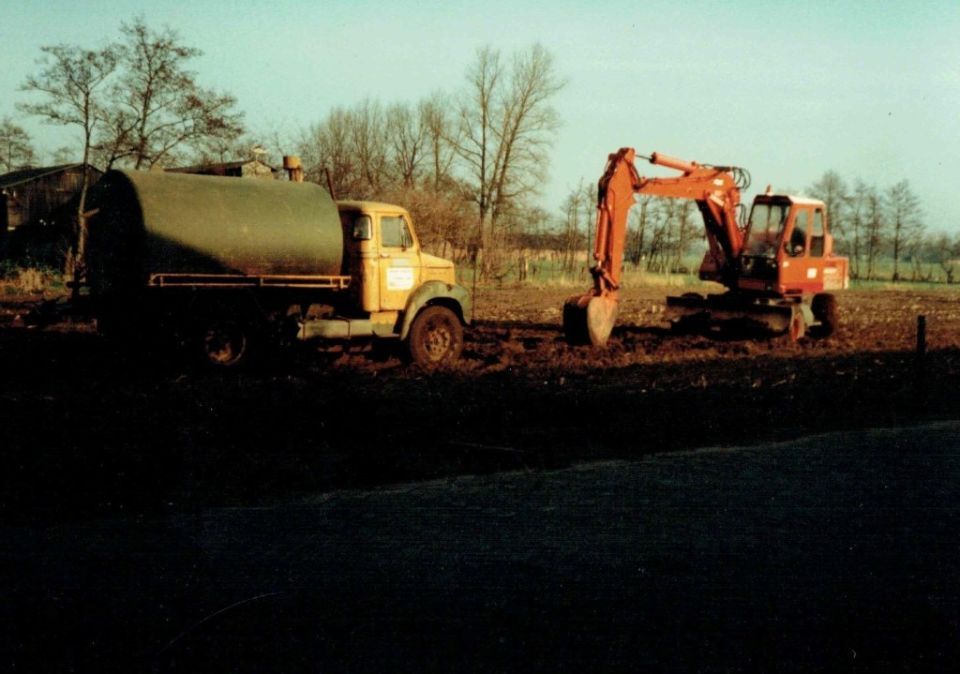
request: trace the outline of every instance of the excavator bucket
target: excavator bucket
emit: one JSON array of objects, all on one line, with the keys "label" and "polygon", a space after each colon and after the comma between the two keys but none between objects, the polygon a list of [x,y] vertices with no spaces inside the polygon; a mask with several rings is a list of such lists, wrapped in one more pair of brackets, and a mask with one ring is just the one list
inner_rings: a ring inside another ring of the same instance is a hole
[{"label": "excavator bucket", "polygon": [[563,326],[565,337],[571,344],[578,345],[589,344],[599,347],[605,347],[615,323],[618,311],[618,300],[608,296],[598,296],[592,293],[574,296],[566,301],[563,312]]}]

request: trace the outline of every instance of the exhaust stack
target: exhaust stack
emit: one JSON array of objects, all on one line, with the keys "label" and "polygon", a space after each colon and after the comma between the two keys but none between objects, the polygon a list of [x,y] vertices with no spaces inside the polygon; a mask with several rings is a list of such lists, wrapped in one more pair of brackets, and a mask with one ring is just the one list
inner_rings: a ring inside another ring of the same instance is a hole
[{"label": "exhaust stack", "polygon": [[300,159],[298,156],[286,155],[283,158],[283,168],[287,171],[290,182],[303,182],[304,178],[302,164]]}]

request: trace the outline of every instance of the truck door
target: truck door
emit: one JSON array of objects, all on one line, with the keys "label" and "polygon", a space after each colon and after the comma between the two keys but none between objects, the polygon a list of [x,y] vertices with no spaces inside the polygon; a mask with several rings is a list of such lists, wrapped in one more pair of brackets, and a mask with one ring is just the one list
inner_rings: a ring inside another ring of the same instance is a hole
[{"label": "truck door", "polygon": [[382,311],[404,309],[408,298],[412,290],[419,285],[421,267],[419,248],[413,238],[411,227],[402,214],[381,215],[379,219],[380,233],[379,241],[380,245],[380,307]]},{"label": "truck door", "polygon": [[374,221],[372,216],[354,209],[342,207],[340,214],[344,240],[344,256],[341,273],[351,277],[349,293],[353,305],[359,307],[362,311],[371,312],[379,311],[380,306],[379,289],[379,254],[374,237]]}]

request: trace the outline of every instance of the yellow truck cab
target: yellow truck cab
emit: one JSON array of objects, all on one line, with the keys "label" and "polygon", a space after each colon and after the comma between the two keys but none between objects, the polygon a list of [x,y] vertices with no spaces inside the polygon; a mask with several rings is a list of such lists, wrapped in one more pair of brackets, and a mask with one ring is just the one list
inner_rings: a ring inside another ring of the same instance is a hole
[{"label": "yellow truck cab", "polygon": [[456,284],[454,263],[422,251],[409,211],[399,206],[380,202],[343,200],[337,203],[343,234],[344,250],[341,274],[349,278],[348,302],[339,304],[337,315],[329,319],[302,321],[300,338],[345,339],[368,336],[383,338],[398,338],[404,341],[413,360],[426,366],[458,359],[463,345],[462,326],[469,322],[469,296],[465,288]]}]

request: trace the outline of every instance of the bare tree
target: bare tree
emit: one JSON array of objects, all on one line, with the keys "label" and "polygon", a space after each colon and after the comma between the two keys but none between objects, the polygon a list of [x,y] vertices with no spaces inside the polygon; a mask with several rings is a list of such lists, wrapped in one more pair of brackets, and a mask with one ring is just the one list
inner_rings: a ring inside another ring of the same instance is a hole
[{"label": "bare tree", "polygon": [[427,129],[424,123],[424,117],[419,110],[412,109],[409,105],[397,103],[388,107],[385,114],[386,136],[390,151],[389,162],[392,168],[391,172],[405,188],[413,187],[419,175],[420,169],[425,157],[427,147]]},{"label": "bare tree", "polygon": [[892,280],[895,282],[900,280],[899,265],[903,252],[908,245],[923,229],[923,224],[920,217],[919,201],[912,191],[907,180],[902,180],[888,189],[885,195],[885,203],[889,222],[894,266]]},{"label": "bare tree", "polygon": [[39,116],[47,123],[80,127],[82,132],[83,146],[82,164],[84,168],[79,195],[73,245],[74,295],[79,292],[79,283],[83,276],[87,233],[86,218],[86,199],[90,179],[88,167],[94,133],[106,115],[103,103],[104,86],[117,67],[118,57],[115,46],[108,46],[98,50],[88,50],[73,46],[61,45],[41,47],[40,72],[27,78],[21,87],[23,91],[40,95],[44,98],[39,103],[18,103],[18,108],[29,114]]},{"label": "bare tree", "polygon": [[646,267],[647,271],[660,272],[667,272],[667,255],[671,246],[671,238],[670,229],[675,216],[678,200],[657,198],[651,203],[650,223],[651,235],[646,256],[647,262]]},{"label": "bare tree", "polygon": [[75,163],[76,154],[76,150],[68,145],[64,145],[59,147],[51,153],[51,160],[52,164],[57,165]]},{"label": "bare tree", "polygon": [[629,260],[634,268],[638,268],[645,255],[644,247],[648,224],[650,220],[649,213],[651,201],[656,197],[645,195],[640,197],[637,201],[638,206],[632,209],[628,214],[628,218],[633,220],[636,224],[632,229],[632,234],[630,243],[628,247],[627,254]]},{"label": "bare tree", "polygon": [[425,135],[426,152],[429,156],[430,170],[430,182],[433,190],[436,194],[452,183],[451,168],[455,155],[454,149],[459,143],[458,131],[459,127],[453,124],[447,111],[450,106],[446,96],[441,93],[436,93],[420,102],[418,110]]},{"label": "bare tree", "polygon": [[552,57],[541,45],[535,45],[529,50],[515,54],[509,66],[504,66],[499,51],[486,47],[478,50],[475,61],[467,71],[468,86],[459,106],[459,137],[455,150],[465,166],[474,200],[478,207],[477,248],[495,237],[498,220],[513,203],[536,192],[542,183],[546,168],[546,153],[560,122],[549,100],[564,86],[555,74]]},{"label": "bare tree", "polygon": [[684,264],[683,259],[692,243],[702,230],[694,216],[696,207],[692,200],[683,200],[678,203],[678,207],[676,212],[674,244],[674,260],[669,271],[676,273],[689,273],[689,269]]},{"label": "bare tree", "polygon": [[960,264],[960,233],[952,236],[942,232],[929,240],[930,252],[930,257],[938,266],[947,284],[953,284],[956,280],[957,271]]},{"label": "bare tree", "polygon": [[809,190],[810,194],[824,202],[829,220],[831,232],[838,242],[842,244],[846,244],[847,209],[851,199],[847,186],[839,174],[832,170],[826,172],[817,182],[810,186]]},{"label": "bare tree", "polygon": [[377,102],[367,98],[357,106],[348,117],[349,125],[349,147],[355,159],[361,182],[361,193],[354,196],[367,198],[379,194],[384,185],[388,160],[384,113],[381,105]]},{"label": "bare tree", "polygon": [[849,226],[850,226],[848,247],[850,254],[852,278],[861,278],[861,260],[865,242],[866,216],[868,205],[868,197],[871,189],[861,180],[857,178],[849,204]]},{"label": "bare tree", "polygon": [[296,147],[303,160],[308,179],[326,185],[328,175],[335,197],[340,198],[356,196],[359,189],[360,179],[356,161],[353,155],[351,145],[351,113],[343,107],[336,107],[330,111],[322,121],[311,126],[303,135]]},{"label": "bare tree", "polygon": [[219,139],[211,141],[204,150],[197,155],[198,164],[205,165],[239,160],[250,161],[259,161],[278,171],[273,177],[282,180],[284,176],[279,172],[285,149],[288,153],[296,145],[296,140],[280,126],[272,127],[268,127],[255,133],[249,131],[234,139]]},{"label": "bare tree", "polygon": [[486,222],[490,204],[492,154],[493,124],[495,97],[502,71],[499,52],[488,47],[478,50],[475,63],[469,68],[467,74],[469,85],[467,96],[461,104],[458,134],[461,142],[456,148],[458,154],[468,166],[469,179],[478,208],[478,221],[473,250],[474,263],[483,243]]},{"label": "bare tree", "polygon": [[13,123],[10,119],[5,117],[0,123],[0,172],[8,172],[29,166],[35,161],[36,156],[29,136],[23,128]]},{"label": "bare tree", "polygon": [[187,62],[201,55],[201,50],[181,44],[179,35],[169,27],[157,32],[150,29],[141,17],[130,24],[122,24],[121,31],[126,39],[120,50],[123,73],[113,88],[109,124],[105,127],[98,144],[108,167],[118,161],[138,169],[170,164],[185,145],[201,152],[208,144],[236,138],[242,133],[242,114],[234,110],[235,97],[203,88],[196,82],[195,74],[186,69]]},{"label": "bare tree", "polygon": [[866,185],[864,192],[864,224],[866,264],[866,279],[873,279],[875,275],[875,265],[879,258],[886,240],[887,228],[887,223],[885,218],[882,200],[875,187]]},{"label": "bare tree", "polygon": [[549,101],[565,84],[555,76],[552,55],[538,43],[528,51],[515,54],[510,71],[509,83],[500,102],[499,124],[494,128],[497,146],[491,206],[494,225],[500,209],[518,198],[537,193],[546,177],[546,160],[547,152],[559,127],[559,118]]},{"label": "bare tree", "polygon": [[[589,210],[584,208],[584,194],[588,189],[581,180],[577,187],[570,191],[564,200],[562,209],[563,217],[563,226],[561,240],[561,268],[563,272],[570,273],[574,271],[579,253],[585,246],[590,249],[590,243],[584,244],[584,235],[588,236],[592,223]],[[588,265],[592,249],[586,251]],[[584,234],[580,234],[582,227]]]}]

